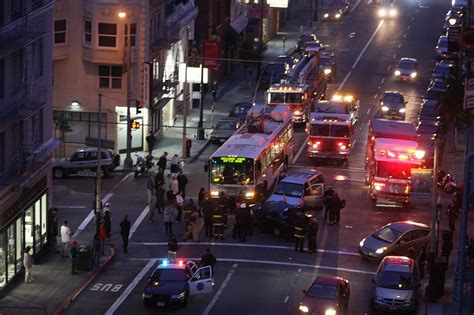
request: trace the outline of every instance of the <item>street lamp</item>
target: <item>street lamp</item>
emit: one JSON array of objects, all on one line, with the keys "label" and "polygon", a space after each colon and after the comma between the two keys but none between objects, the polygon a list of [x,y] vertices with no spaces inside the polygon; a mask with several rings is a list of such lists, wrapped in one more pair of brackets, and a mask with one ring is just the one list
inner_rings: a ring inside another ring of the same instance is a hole
[{"label": "street lamp", "polygon": [[131,111],[130,107],[131,87],[131,55],[132,51],[131,46],[131,31],[130,14],[125,11],[120,11],[117,16],[122,19],[126,19],[127,31],[127,39],[124,43],[123,52],[126,56],[127,82],[126,98],[127,108],[127,119],[126,142],[126,156],[124,160],[124,168],[129,169],[133,168],[133,162],[131,156]]},{"label": "street lamp", "polygon": [[456,25],[458,22],[457,18],[453,17],[451,17],[450,19],[449,17],[448,23],[452,26]]}]

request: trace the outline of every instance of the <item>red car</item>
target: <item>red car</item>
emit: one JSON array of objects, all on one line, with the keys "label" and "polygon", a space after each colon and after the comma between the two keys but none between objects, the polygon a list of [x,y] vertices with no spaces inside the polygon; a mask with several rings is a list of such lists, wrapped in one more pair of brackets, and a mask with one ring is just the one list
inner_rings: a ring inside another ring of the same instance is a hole
[{"label": "red car", "polygon": [[298,308],[301,314],[309,313],[310,314],[333,315],[342,314],[345,308],[348,306],[350,294],[350,288],[349,281],[341,277],[329,276],[318,276],[311,285],[308,290],[303,290],[304,296]]}]

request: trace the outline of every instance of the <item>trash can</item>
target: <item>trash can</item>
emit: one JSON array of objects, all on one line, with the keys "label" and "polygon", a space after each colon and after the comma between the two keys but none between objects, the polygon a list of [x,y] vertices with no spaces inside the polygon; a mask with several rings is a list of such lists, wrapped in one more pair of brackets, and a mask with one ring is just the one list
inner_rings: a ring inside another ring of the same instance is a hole
[{"label": "trash can", "polygon": [[91,271],[93,268],[93,252],[91,247],[86,245],[81,245],[78,252],[77,263],[77,270],[82,271]]}]

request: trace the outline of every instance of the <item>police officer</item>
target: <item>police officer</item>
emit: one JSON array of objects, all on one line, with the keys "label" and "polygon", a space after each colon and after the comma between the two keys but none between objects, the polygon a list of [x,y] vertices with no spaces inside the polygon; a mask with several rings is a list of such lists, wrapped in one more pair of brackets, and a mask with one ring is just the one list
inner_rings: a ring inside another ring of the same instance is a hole
[{"label": "police officer", "polygon": [[217,206],[214,210],[213,212],[212,219],[213,230],[213,234],[216,240],[223,240],[224,230],[225,207],[220,201]]},{"label": "police officer", "polygon": [[304,240],[306,236],[305,228],[306,228],[305,216],[303,215],[297,218],[294,229],[295,250],[296,251],[304,252]]}]

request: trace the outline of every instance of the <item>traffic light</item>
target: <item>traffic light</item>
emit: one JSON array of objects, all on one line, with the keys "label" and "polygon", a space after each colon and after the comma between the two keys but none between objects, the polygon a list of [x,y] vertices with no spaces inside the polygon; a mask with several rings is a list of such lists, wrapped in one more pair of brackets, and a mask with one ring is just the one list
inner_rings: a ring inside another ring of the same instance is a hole
[{"label": "traffic light", "polygon": [[138,100],[135,100],[136,109],[136,113],[139,114],[141,113],[141,109],[143,108],[143,104],[142,101]]},{"label": "traffic light", "polygon": [[140,122],[135,120],[132,120],[131,124],[131,128],[136,130],[137,129],[141,128],[140,127]]}]

